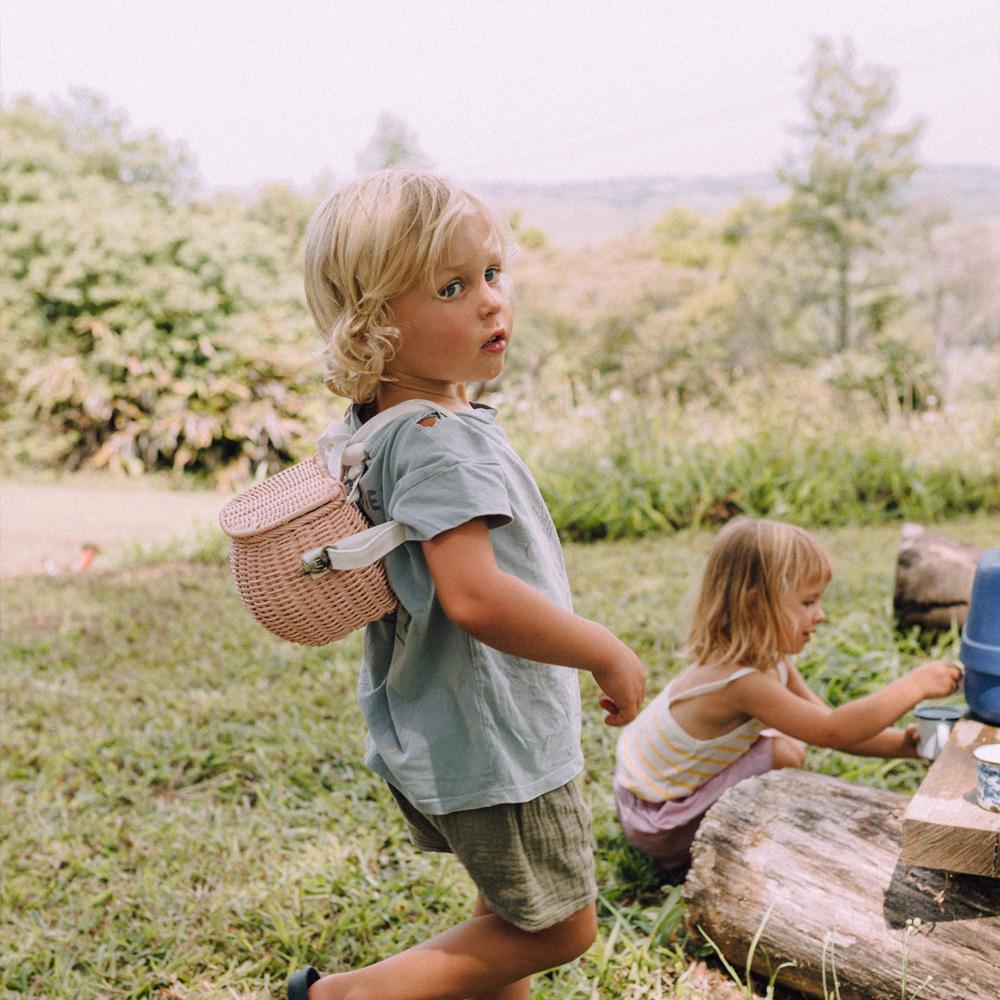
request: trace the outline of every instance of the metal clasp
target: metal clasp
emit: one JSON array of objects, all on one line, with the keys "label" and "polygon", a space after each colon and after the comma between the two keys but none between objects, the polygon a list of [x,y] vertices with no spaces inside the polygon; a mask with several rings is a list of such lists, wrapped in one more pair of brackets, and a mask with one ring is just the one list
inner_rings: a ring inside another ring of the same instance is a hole
[{"label": "metal clasp", "polygon": [[306,552],[301,556],[302,568],[298,575],[300,576],[309,575],[318,576],[330,571],[331,567],[325,547],[319,547]]}]

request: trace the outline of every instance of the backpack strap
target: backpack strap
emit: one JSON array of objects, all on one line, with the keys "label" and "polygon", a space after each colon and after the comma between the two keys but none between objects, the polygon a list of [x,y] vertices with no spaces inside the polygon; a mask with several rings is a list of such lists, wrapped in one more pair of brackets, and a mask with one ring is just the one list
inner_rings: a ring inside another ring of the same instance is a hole
[{"label": "backpack strap", "polygon": [[427,400],[417,399],[403,402],[380,412],[367,421],[356,431],[352,430],[347,418],[328,426],[318,440],[317,445],[318,453],[330,476],[347,482],[356,480],[364,470],[364,463],[367,456],[363,443],[377,432],[406,414],[431,411],[443,416],[452,416],[449,411]]},{"label": "backpack strap", "polygon": [[364,568],[379,560],[405,541],[405,525],[395,521],[388,521],[356,534],[345,537],[330,545],[320,546],[302,554],[303,572],[312,575],[321,575],[329,570],[342,571]]},{"label": "backpack strap", "polygon": [[[319,440],[319,452],[331,475],[342,480],[349,487],[348,502],[356,503],[358,486],[369,456],[364,444],[378,432],[408,414],[432,412],[443,417],[452,417],[451,412],[428,400],[416,399],[403,402],[378,413],[353,432],[346,420],[329,426]],[[332,570],[341,571],[363,568],[381,559],[405,541],[405,525],[390,520],[328,545],[323,545],[302,554],[303,574],[320,575]]]},{"label": "backpack strap", "polygon": [[363,472],[367,458],[365,443],[379,431],[392,424],[405,415],[420,412],[452,416],[451,412],[427,400],[416,399],[405,401],[380,412],[369,419],[345,442],[340,454],[340,477],[346,483],[356,481]]}]

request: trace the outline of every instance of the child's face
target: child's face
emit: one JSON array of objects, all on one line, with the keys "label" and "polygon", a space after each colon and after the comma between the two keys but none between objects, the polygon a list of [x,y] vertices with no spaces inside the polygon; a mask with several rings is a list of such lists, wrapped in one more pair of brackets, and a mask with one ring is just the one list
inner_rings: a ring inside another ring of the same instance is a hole
[{"label": "child's face", "polygon": [[786,594],[783,604],[787,620],[787,632],[783,640],[780,652],[790,655],[799,653],[808,642],[815,627],[826,619],[821,604],[822,597],[826,587],[826,582],[809,581],[794,588]]},{"label": "child's face", "polygon": [[401,334],[399,347],[386,368],[388,374],[405,382],[447,383],[448,388],[434,387],[464,400],[464,383],[472,381],[487,381],[501,374],[511,331],[512,317],[507,277],[502,272],[500,246],[491,239],[490,227],[480,216],[468,214],[459,225],[447,251],[434,273],[434,289],[416,287],[389,301],[392,317]]}]

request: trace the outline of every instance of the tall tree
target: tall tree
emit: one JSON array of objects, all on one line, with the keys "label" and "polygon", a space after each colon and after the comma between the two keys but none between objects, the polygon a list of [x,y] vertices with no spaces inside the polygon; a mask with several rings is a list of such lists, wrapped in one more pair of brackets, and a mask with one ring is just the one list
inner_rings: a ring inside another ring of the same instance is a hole
[{"label": "tall tree", "polygon": [[421,148],[417,134],[402,118],[384,112],[378,116],[374,133],[365,146],[356,156],[356,164],[359,172],[364,173],[390,167],[429,167],[431,162]]},{"label": "tall tree", "polygon": [[917,168],[915,144],[922,128],[921,121],[896,130],[888,124],[896,101],[893,73],[882,67],[858,67],[852,43],[846,38],[839,51],[829,39],[819,39],[807,68],[808,82],[804,96],[806,121],[798,130],[803,148],[778,175],[790,188],[789,206],[792,226],[804,239],[812,273],[807,299],[820,307],[830,322],[834,350],[841,351],[863,340],[867,334],[878,332],[894,299],[893,281],[883,249],[891,221],[901,212],[903,190]]}]

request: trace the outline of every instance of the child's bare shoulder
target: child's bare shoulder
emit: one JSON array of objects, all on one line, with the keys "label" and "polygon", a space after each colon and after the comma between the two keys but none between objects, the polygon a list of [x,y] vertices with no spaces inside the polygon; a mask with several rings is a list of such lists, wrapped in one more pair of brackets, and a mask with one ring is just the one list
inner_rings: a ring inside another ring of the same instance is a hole
[{"label": "child's bare shoulder", "polygon": [[729,680],[738,671],[745,669],[742,665],[731,663],[715,663],[713,664],[692,664],[685,668],[670,684],[671,693],[675,697],[687,691],[707,685]]}]

